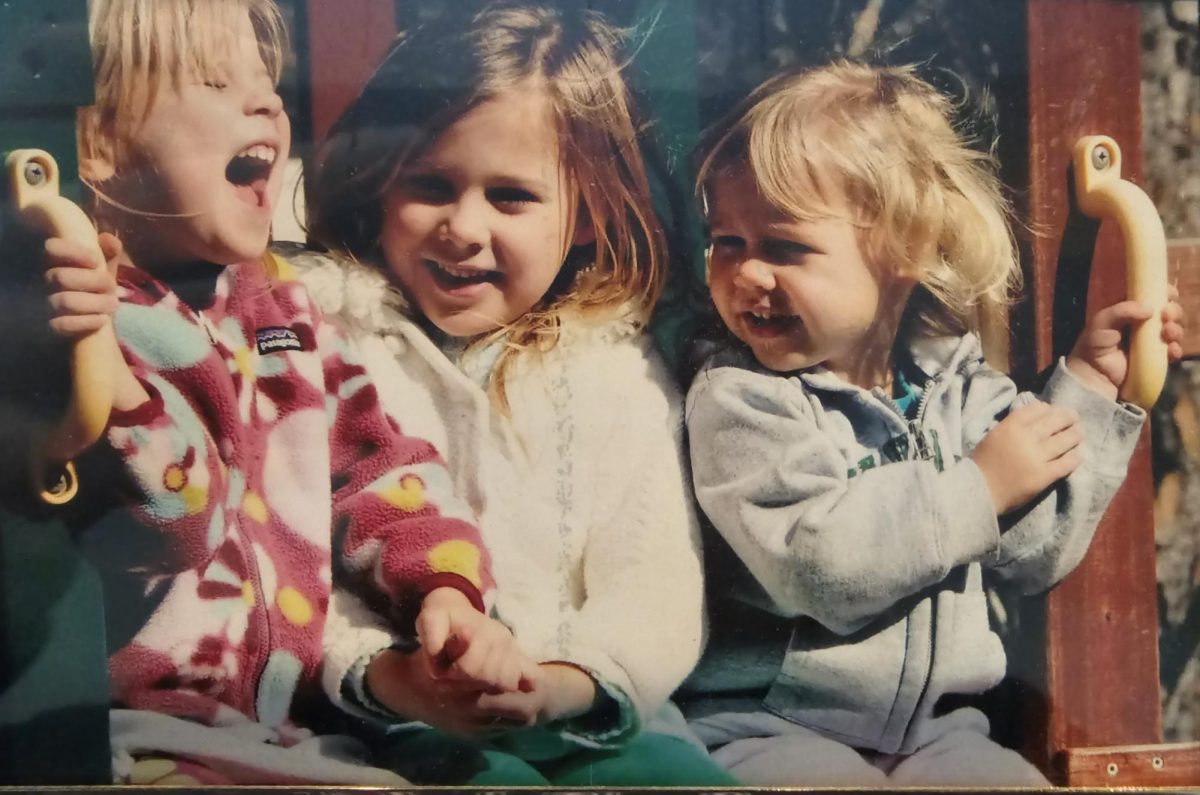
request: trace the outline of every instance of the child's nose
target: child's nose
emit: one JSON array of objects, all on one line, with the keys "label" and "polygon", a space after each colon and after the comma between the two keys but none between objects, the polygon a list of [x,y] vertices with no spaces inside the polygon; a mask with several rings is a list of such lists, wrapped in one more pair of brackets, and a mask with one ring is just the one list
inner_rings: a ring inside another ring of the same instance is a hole
[{"label": "child's nose", "polygon": [[775,288],[775,280],[772,266],[754,258],[747,258],[737,265],[734,275],[735,285],[744,290],[769,291]]},{"label": "child's nose", "polygon": [[247,97],[247,105],[246,110],[248,114],[255,115],[261,114],[274,118],[282,112],[284,103],[272,84],[270,87],[257,87],[250,91]]},{"label": "child's nose", "polygon": [[487,239],[486,210],[471,195],[463,195],[457,202],[447,205],[447,212],[440,231],[442,239],[468,254],[483,246]]}]

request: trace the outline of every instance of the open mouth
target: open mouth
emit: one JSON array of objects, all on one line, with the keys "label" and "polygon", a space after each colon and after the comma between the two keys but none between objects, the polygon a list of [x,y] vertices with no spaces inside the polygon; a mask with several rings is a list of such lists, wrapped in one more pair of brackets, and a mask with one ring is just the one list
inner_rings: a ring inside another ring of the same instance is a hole
[{"label": "open mouth", "polygon": [[264,207],[267,202],[267,185],[279,152],[274,146],[259,143],[248,146],[235,155],[227,166],[225,174],[227,180],[237,188],[239,193],[244,200],[257,207]]},{"label": "open mouth", "polygon": [[476,268],[443,264],[433,260],[425,260],[424,264],[429,270],[438,284],[446,289],[454,289],[489,283],[496,284],[502,280],[502,274],[494,270],[487,270]]},{"label": "open mouth", "polygon": [[772,314],[768,311],[758,310],[751,310],[741,314],[748,329],[753,333],[760,336],[772,337],[785,334],[799,327],[801,322],[799,317],[795,315]]}]

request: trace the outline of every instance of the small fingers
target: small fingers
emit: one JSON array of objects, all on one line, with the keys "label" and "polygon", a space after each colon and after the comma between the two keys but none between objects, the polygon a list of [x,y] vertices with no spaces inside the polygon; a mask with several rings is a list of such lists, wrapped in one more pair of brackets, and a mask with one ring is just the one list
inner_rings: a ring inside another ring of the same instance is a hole
[{"label": "small fingers", "polygon": [[1047,461],[1052,461],[1079,447],[1084,437],[1082,430],[1076,423],[1051,435],[1043,441],[1042,449]]},{"label": "small fingers", "polygon": [[446,678],[472,681],[489,689],[502,687],[496,680],[499,659],[495,655],[496,650],[494,644],[478,637],[461,656],[456,659],[446,672]]},{"label": "small fingers", "polygon": [[106,260],[106,270],[111,276],[115,277],[122,261],[125,259],[123,245],[119,239],[110,233],[101,233],[98,237],[98,242],[102,252]]},{"label": "small fingers", "polygon": [[1102,350],[1116,348],[1122,343],[1123,335],[1120,330],[1113,328],[1094,328],[1089,331],[1083,341],[1086,346],[1093,350]]},{"label": "small fingers", "polygon": [[510,653],[503,656],[500,669],[498,675],[498,679],[506,690],[520,692],[529,692],[529,690],[521,687],[523,677],[523,655],[516,653]]},{"label": "small fingers", "polygon": [[121,255],[123,251],[123,245],[118,237],[108,232],[98,234],[97,240],[100,248],[105,257],[109,259],[115,258]]},{"label": "small fingers", "polygon": [[64,337],[73,338],[85,336],[102,328],[109,319],[109,315],[70,315],[51,319],[49,324],[52,331]]},{"label": "small fingers", "polygon": [[1046,409],[1033,418],[1029,425],[1030,429],[1041,438],[1045,439],[1074,426],[1079,422],[1079,417],[1076,411],[1043,403]]},{"label": "small fingers", "polygon": [[48,301],[56,317],[96,315],[106,318],[117,310],[117,300],[115,295],[84,292],[67,291],[54,293],[49,296]]},{"label": "small fingers", "polygon": [[1176,300],[1171,300],[1166,303],[1162,311],[1162,319],[1166,322],[1179,322],[1184,317],[1184,311],[1182,306]]},{"label": "small fingers", "polygon": [[1094,330],[1109,329],[1122,329],[1134,323],[1146,320],[1152,316],[1153,312],[1139,301],[1127,300],[1105,307],[1096,313],[1088,325]]},{"label": "small fingers", "polygon": [[58,237],[52,237],[45,241],[44,248],[46,255],[55,266],[98,269],[101,263],[97,262],[88,248],[73,241]]},{"label": "small fingers", "polygon": [[55,291],[61,291],[84,292],[98,294],[105,293],[112,294],[115,300],[115,281],[104,271],[78,267],[66,267],[56,266],[44,271],[44,281]]},{"label": "small fingers", "polygon": [[525,656],[521,654],[521,661],[520,674],[518,684],[518,689],[522,692],[532,692],[544,684],[544,675],[540,667],[537,663]]},{"label": "small fingers", "polygon": [[540,699],[530,693],[511,692],[499,694],[482,694],[477,701],[477,706],[480,711],[492,717],[508,723],[510,728],[517,727],[531,726],[536,722]]},{"label": "small fingers", "polygon": [[1048,463],[1047,470],[1050,480],[1049,485],[1068,476],[1076,470],[1082,461],[1082,456],[1080,449],[1076,447]]},{"label": "small fingers", "polygon": [[1021,425],[1031,425],[1037,423],[1051,409],[1050,405],[1041,400],[1037,400],[1032,402],[1013,408],[1006,419]]},{"label": "small fingers", "polygon": [[426,608],[421,611],[415,623],[416,632],[423,648],[430,657],[436,659],[443,651],[449,634],[450,624],[450,618],[447,611],[438,609]]}]

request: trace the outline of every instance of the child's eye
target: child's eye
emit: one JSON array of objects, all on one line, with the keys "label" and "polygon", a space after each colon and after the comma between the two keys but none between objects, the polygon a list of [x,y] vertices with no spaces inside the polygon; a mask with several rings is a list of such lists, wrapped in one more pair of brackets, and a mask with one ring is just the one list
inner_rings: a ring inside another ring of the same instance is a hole
[{"label": "child's eye", "polygon": [[715,250],[730,250],[740,247],[743,243],[742,238],[732,235],[721,235],[719,234],[710,236],[710,246]]},{"label": "child's eye", "polygon": [[763,253],[767,258],[781,262],[795,262],[816,251],[811,246],[796,241],[784,240],[767,240],[762,243]]},{"label": "child's eye", "polygon": [[518,206],[527,204],[540,202],[540,197],[528,190],[516,187],[496,187],[488,190],[486,194],[489,200],[500,205]]},{"label": "child's eye", "polygon": [[411,174],[402,177],[402,185],[406,192],[412,196],[428,201],[439,202],[446,202],[453,199],[453,188],[448,179],[434,174]]},{"label": "child's eye", "polygon": [[224,90],[229,86],[226,82],[219,80],[206,80],[203,84],[204,86],[218,91]]}]

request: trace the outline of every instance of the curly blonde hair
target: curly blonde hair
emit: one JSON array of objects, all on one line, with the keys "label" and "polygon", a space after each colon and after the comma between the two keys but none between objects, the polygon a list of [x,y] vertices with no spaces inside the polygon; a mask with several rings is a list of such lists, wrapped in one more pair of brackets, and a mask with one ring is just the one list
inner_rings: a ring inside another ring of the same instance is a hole
[{"label": "curly blonde hair", "polygon": [[748,167],[763,198],[786,215],[804,220],[830,217],[848,206],[868,260],[883,272],[914,274],[921,289],[915,290],[909,306],[908,333],[923,335],[960,334],[1003,318],[1021,283],[1021,270],[1012,229],[1012,211],[998,178],[993,154],[973,149],[954,126],[955,107],[947,97],[918,76],[914,67],[875,67],[843,61],[800,72],[777,75],[758,87],[735,112],[709,132],[700,146],[697,185],[702,198],[711,195],[713,181],[731,169]]},{"label": "curly blonde hair", "polygon": [[595,243],[573,249],[549,292],[526,314],[476,341],[506,340],[491,381],[492,394],[505,409],[504,380],[517,354],[551,350],[560,337],[562,315],[569,312],[604,318],[631,307],[638,321],[644,323],[662,291],[667,257],[665,232],[654,210],[635,107],[622,73],[622,34],[596,13],[572,7],[490,6],[464,26],[455,18],[446,26],[431,22],[402,35],[318,150],[308,200],[309,236],[334,252],[380,267],[383,198],[403,168],[468,111],[506,91],[536,85],[546,92],[561,144],[563,168],[595,235]]}]

